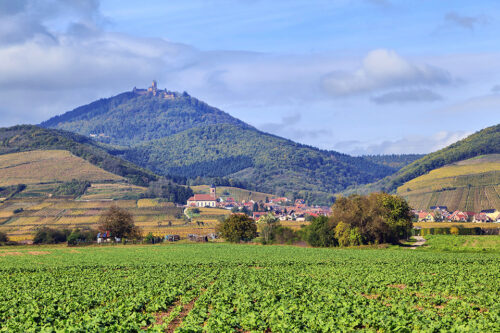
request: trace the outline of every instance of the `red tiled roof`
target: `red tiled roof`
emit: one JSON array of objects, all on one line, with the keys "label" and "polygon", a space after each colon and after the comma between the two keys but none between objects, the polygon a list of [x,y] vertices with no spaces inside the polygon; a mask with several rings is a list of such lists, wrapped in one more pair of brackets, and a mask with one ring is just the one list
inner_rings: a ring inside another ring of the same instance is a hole
[{"label": "red tiled roof", "polygon": [[194,196],[189,198],[188,201],[215,201],[215,199],[212,195],[208,194],[195,194]]}]

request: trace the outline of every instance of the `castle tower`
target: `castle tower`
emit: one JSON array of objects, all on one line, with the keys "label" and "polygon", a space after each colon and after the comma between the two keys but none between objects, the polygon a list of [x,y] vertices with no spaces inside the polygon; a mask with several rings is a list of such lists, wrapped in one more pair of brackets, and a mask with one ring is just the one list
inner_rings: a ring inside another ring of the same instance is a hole
[{"label": "castle tower", "polygon": [[210,188],[210,194],[215,200],[216,198],[216,188],[214,184],[212,184]]},{"label": "castle tower", "polygon": [[152,86],[151,86],[153,91],[156,91],[157,89],[157,81],[155,80],[152,81]]}]

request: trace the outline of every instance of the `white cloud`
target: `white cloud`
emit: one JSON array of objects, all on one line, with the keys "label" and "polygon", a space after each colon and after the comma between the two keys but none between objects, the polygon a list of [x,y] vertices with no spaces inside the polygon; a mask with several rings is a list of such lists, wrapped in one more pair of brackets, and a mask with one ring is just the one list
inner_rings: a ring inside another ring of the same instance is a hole
[{"label": "white cloud", "polygon": [[380,49],[369,52],[363,60],[361,67],[354,71],[349,72],[337,71],[332,72],[324,77],[322,83],[323,87],[326,91],[334,96],[344,96],[368,92],[397,87],[406,87],[444,85],[450,84],[452,81],[451,75],[447,71],[429,65],[412,63],[403,58],[394,51],[383,49]]}]

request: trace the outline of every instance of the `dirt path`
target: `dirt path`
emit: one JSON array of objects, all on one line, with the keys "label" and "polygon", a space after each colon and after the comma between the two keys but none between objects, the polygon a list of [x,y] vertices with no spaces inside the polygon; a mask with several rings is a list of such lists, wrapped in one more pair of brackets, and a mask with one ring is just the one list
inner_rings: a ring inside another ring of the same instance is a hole
[{"label": "dirt path", "polygon": [[424,237],[420,236],[414,236],[412,237],[418,241],[414,243],[413,243],[410,249],[416,249],[416,248],[421,246],[425,244],[426,243],[426,239]]}]

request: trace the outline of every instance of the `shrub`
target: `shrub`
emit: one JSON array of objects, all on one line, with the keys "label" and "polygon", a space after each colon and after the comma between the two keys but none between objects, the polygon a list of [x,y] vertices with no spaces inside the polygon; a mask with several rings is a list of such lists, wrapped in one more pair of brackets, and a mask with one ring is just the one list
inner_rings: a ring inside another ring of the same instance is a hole
[{"label": "shrub", "polygon": [[255,221],[247,216],[238,214],[231,215],[216,227],[217,232],[227,241],[235,243],[242,241],[249,241],[257,237],[257,227]]},{"label": "shrub", "polygon": [[9,241],[7,234],[3,232],[0,232],[0,243],[5,243]]},{"label": "shrub", "polygon": [[274,239],[276,243],[283,244],[291,244],[300,240],[300,238],[296,232],[292,229],[290,227],[286,227],[279,225],[274,231]]},{"label": "shrub", "polygon": [[67,237],[67,241],[68,245],[77,245],[83,243],[89,243],[93,241],[97,238],[97,231],[92,229],[87,229],[81,230],[77,228],[73,230],[69,236]]},{"label": "shrub", "polygon": [[34,237],[33,244],[55,244],[65,242],[67,241],[67,237],[72,233],[66,229],[61,230],[44,227],[37,231]]},{"label": "shrub", "polygon": [[335,237],[335,226],[331,223],[330,223],[328,218],[324,216],[319,216],[313,220],[309,226],[305,228],[305,232],[303,233],[304,239],[309,245],[316,247],[327,247],[339,245]]}]

